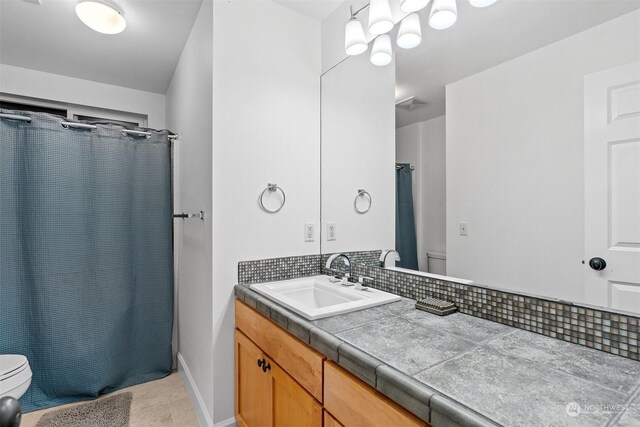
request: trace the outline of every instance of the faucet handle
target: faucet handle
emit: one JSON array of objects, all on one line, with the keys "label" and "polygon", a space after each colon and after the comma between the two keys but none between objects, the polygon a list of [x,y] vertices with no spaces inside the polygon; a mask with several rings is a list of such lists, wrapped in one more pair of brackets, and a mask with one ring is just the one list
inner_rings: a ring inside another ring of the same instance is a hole
[{"label": "faucet handle", "polygon": [[373,281],[374,279],[372,278],[367,276],[359,275],[357,284],[356,285],[356,290],[363,290],[363,291],[368,289],[368,287],[364,286],[364,280],[369,280]]}]

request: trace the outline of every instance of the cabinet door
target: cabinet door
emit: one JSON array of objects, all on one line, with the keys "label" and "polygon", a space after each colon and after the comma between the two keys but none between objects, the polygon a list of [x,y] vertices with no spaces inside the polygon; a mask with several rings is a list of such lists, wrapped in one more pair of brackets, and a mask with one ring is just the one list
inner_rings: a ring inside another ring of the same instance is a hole
[{"label": "cabinet door", "polygon": [[268,371],[264,372],[258,364],[258,360],[266,360],[266,357],[260,349],[242,333],[236,330],[235,335],[235,408],[236,420],[241,427],[272,427],[271,420],[271,398],[270,375]]},{"label": "cabinet door", "polygon": [[271,386],[273,426],[278,427],[322,427],[322,406],[300,385],[276,364],[270,361],[271,367]]}]

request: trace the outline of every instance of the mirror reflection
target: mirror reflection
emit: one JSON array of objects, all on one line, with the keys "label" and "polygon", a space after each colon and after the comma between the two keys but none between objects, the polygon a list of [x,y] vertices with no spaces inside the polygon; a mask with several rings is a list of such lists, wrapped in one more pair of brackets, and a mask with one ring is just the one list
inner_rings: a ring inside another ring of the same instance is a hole
[{"label": "mirror reflection", "polygon": [[[640,309],[640,47],[640,1],[574,1],[552,0],[548,1],[499,1],[489,7],[477,8],[466,2],[458,2],[456,25],[441,31],[429,26],[429,7],[420,11],[421,43],[412,50],[398,47],[398,24],[391,34],[394,60],[387,66],[375,66],[369,52],[348,58],[322,76],[322,253],[396,249],[400,256],[394,267],[471,280],[482,285],[638,313]],[[363,187],[373,198],[370,211],[363,215],[353,211],[354,198]],[[387,256],[387,269],[394,266],[394,254]],[[387,134],[395,126],[395,135]]]}]

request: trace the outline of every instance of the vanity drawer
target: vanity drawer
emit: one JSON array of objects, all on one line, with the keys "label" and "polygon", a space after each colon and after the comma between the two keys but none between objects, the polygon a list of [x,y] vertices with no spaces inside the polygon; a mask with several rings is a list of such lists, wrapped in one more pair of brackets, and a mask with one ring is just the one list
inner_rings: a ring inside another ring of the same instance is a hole
[{"label": "vanity drawer", "polygon": [[235,326],[257,345],[312,395],[322,403],[323,355],[317,352],[239,300],[235,301]]},{"label": "vanity drawer", "polygon": [[401,427],[427,426],[430,425],[419,419],[334,363],[326,360],[324,374],[324,408],[340,423],[346,427]]}]

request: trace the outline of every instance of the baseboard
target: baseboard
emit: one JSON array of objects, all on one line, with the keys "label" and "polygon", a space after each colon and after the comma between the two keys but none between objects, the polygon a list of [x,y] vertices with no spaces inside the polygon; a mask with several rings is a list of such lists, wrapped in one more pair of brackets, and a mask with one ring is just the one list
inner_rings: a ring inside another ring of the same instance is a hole
[{"label": "baseboard", "polygon": [[215,424],[214,427],[237,427],[235,417],[233,417]]},{"label": "baseboard", "polygon": [[[233,424],[227,424],[219,423],[214,426],[213,422],[207,411],[203,400],[196,386],[188,368],[181,354],[178,351],[177,355],[178,365],[178,371],[182,379],[187,392],[194,407],[194,410],[201,426],[208,427],[222,427]],[[235,418],[231,420],[235,423]],[[229,422],[228,420],[223,423]]]}]

